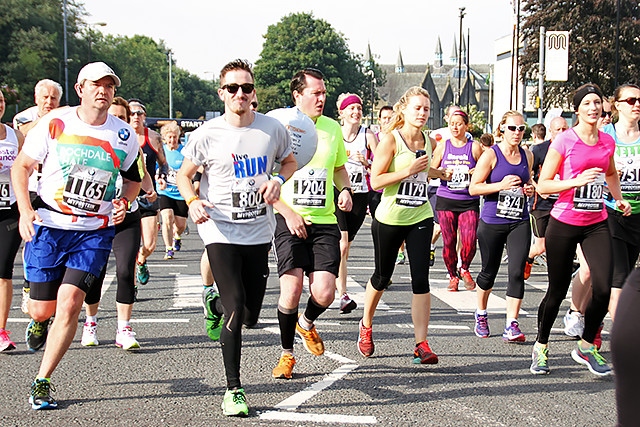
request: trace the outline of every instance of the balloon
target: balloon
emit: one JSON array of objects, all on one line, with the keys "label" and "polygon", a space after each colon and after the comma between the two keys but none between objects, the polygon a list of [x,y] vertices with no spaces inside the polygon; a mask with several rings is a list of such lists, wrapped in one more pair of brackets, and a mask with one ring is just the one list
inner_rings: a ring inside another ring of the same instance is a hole
[{"label": "balloon", "polygon": [[[289,133],[291,140],[291,146],[298,165],[298,170],[303,167],[314,157],[316,150],[318,141],[318,137],[314,122],[297,108],[282,108],[270,111],[265,115],[275,118],[285,126]],[[277,161],[274,167],[274,172],[279,171],[280,165]]]}]

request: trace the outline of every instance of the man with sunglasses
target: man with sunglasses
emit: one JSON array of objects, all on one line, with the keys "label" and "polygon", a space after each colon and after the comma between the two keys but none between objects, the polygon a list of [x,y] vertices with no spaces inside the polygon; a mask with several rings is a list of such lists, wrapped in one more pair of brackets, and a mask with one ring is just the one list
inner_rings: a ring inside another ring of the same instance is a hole
[{"label": "man with sunglasses", "polygon": [[[240,381],[241,332],[243,324],[254,325],[257,321],[265,292],[269,273],[268,254],[276,225],[272,205],[280,196],[280,186],[296,171],[297,163],[293,154],[289,134],[283,125],[275,119],[253,111],[250,105],[255,93],[251,64],[243,60],[235,60],[224,66],[220,75],[221,87],[217,93],[225,105],[225,114],[208,121],[190,135],[189,142],[183,150],[184,160],[177,176],[177,185],[188,206],[191,219],[197,224],[199,233],[206,247],[209,262],[219,290],[224,322],[220,332],[220,339],[227,382],[227,388],[222,405],[224,416],[248,416],[248,408],[245,393]],[[193,190],[192,179],[200,166],[204,167],[200,183],[200,197]],[[276,161],[281,163],[279,175],[272,177],[271,172]]]},{"label": "man with sunglasses", "polygon": [[[307,68],[294,75],[290,84],[291,94],[297,108],[314,121],[318,135],[317,149],[311,161],[301,169],[283,186],[280,200],[275,204],[277,225],[274,240],[280,280],[280,294],[277,313],[281,335],[282,353],[277,366],[271,371],[274,378],[291,379],[295,361],[293,350],[296,331],[301,336],[306,350],[317,356],[324,354],[324,345],[313,323],[335,301],[336,283],[340,262],[340,233],[334,211],[334,185],[339,193],[337,207],[344,211],[350,211],[352,206],[350,181],[344,165],[348,160],[339,123],[322,115],[326,100],[326,88],[323,74],[317,69]],[[304,273],[308,276],[310,295],[304,313],[298,317],[298,306],[302,294]]]},{"label": "man with sunglasses", "polygon": [[[78,318],[87,292],[95,286],[103,266],[107,263],[115,232],[114,223],[123,219],[129,203],[139,193],[141,177],[135,162],[138,156],[138,148],[132,127],[107,113],[121,81],[112,69],[102,62],[88,64],[80,70],[75,88],[80,101],[80,106],[58,110],[47,115],[30,131],[25,143],[12,168],[12,181],[20,213],[19,232],[25,241],[24,262],[26,279],[31,283],[29,309],[32,319],[26,331],[26,340],[30,351],[36,351],[48,341],[37,376],[32,385],[29,401],[33,410],[57,408],[57,403],[51,395],[50,377],[69,347],[76,333]],[[35,210],[31,203],[28,192],[28,177],[38,162],[42,162],[42,178],[37,185],[41,204]],[[122,198],[116,199],[116,179],[119,173],[122,177]],[[49,321],[55,312],[55,318],[48,331]]]},{"label": "man with sunglasses", "polygon": [[[146,108],[140,99],[133,98],[128,100],[131,113],[130,123],[135,131],[139,145],[143,152],[147,171],[152,178],[154,190],[164,186],[168,167],[160,134],[144,126],[147,115]],[[147,258],[154,252],[157,243],[158,229],[157,215],[159,211],[159,201],[150,203],[146,197],[146,193],[142,190],[137,198],[140,208],[142,236],[142,243],[136,259],[136,274],[138,282],[142,285],[148,284],[150,274],[146,262]],[[156,175],[156,164],[160,169]]]}]

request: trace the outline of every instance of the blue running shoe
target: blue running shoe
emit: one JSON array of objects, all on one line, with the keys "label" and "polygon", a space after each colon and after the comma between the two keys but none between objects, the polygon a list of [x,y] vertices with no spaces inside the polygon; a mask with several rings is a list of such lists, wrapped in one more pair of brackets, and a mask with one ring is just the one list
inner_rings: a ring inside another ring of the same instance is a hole
[{"label": "blue running shoe", "polygon": [[136,276],[138,281],[141,285],[145,285],[148,283],[150,276],[146,261],[142,264],[140,264],[136,263]]},{"label": "blue running shoe", "polygon": [[519,327],[519,323],[516,321],[512,321],[509,327],[505,328],[502,337],[505,342],[515,343],[518,342],[525,342],[525,335],[521,331]]},{"label": "blue running shoe", "polygon": [[174,238],[173,243],[173,247],[174,251],[180,251],[181,249],[181,238]]},{"label": "blue running shoe", "polygon": [[25,340],[29,351],[35,352],[42,348],[45,343],[47,338],[50,319],[43,322],[36,322],[35,320],[31,320],[25,332]]},{"label": "blue running shoe", "polygon": [[486,338],[490,336],[490,332],[488,324],[488,314],[481,315],[476,312],[475,315],[475,326],[474,331],[477,336],[481,338]]},{"label": "blue running shoe", "polygon": [[32,383],[29,401],[33,410],[50,409],[56,409],[58,405],[56,401],[51,396],[51,391],[55,391],[55,389],[48,379],[38,378]]}]

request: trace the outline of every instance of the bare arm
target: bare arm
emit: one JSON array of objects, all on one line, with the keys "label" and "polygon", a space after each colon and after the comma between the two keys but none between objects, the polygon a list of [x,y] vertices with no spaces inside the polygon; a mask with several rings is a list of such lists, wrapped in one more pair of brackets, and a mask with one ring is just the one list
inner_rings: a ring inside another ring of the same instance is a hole
[{"label": "bare arm", "polygon": [[40,222],[41,218],[33,208],[29,197],[28,186],[28,179],[33,170],[37,166],[38,161],[31,158],[21,151],[16,158],[11,169],[11,179],[14,192],[20,213],[19,228],[21,237],[26,241],[31,241],[35,233],[33,222],[36,221]]},{"label": "bare arm", "polygon": [[176,176],[176,182],[180,193],[187,203],[191,219],[197,224],[203,223],[210,219],[210,217],[205,208],[207,207],[211,208],[214,205],[204,199],[200,199],[198,195],[195,191],[192,184],[192,180],[199,167],[189,159],[185,158]]}]

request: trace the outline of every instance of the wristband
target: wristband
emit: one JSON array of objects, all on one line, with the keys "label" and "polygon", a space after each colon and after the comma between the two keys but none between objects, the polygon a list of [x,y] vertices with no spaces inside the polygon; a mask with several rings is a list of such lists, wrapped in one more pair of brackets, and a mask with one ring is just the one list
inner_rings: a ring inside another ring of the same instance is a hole
[{"label": "wristband", "polygon": [[349,191],[350,194],[353,194],[353,191],[351,187],[346,187],[346,186],[341,189],[340,193],[346,190]]},{"label": "wristband", "polygon": [[131,202],[125,197],[121,197],[120,200],[125,202],[126,204],[127,209],[128,211],[131,207]]},{"label": "wristband", "polygon": [[199,199],[199,196],[197,195],[195,195],[186,200],[186,201],[187,206],[191,206],[189,205],[194,201]]},{"label": "wristband", "polygon": [[285,181],[286,181],[284,177],[282,175],[278,174],[277,176],[271,178],[274,180],[279,182],[281,186],[284,185]]}]

